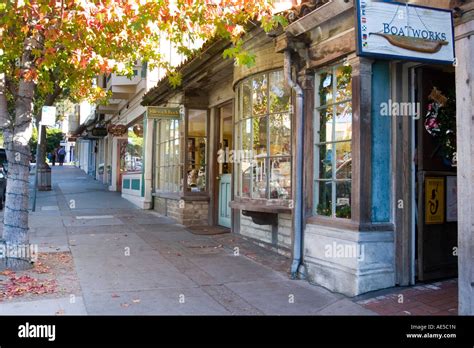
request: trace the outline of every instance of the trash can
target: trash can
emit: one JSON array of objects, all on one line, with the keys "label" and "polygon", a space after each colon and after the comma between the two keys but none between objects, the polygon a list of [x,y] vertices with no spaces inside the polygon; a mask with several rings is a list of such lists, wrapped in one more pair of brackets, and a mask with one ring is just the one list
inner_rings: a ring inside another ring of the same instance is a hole
[{"label": "trash can", "polygon": [[38,172],[38,190],[41,191],[51,191],[51,168],[46,164],[42,165],[37,168]]}]

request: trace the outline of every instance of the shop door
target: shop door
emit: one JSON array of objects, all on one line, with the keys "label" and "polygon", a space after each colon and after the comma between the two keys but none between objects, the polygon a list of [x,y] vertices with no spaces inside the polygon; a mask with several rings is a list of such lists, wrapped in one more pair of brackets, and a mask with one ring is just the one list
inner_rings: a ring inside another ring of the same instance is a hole
[{"label": "shop door", "polygon": [[[218,225],[225,226],[223,227],[231,228],[231,208],[228,206],[232,198],[232,164],[229,160],[229,156],[223,156],[224,162],[219,164],[219,174],[218,187],[219,191],[218,200]],[[219,109],[220,121],[219,141],[220,149],[228,153],[233,149],[232,132],[232,103],[229,103]]]},{"label": "shop door", "polygon": [[[457,276],[457,206],[456,183],[456,166],[452,144],[456,143],[455,130],[455,85],[454,72],[451,68],[421,67],[416,70],[416,99],[420,104],[421,116],[415,125],[415,155],[414,162],[416,177],[415,193],[416,211],[415,235],[417,268],[419,281],[424,281]],[[453,133],[445,129],[452,129]]]},{"label": "shop door", "polygon": [[218,224],[225,227],[231,228],[231,209],[229,206],[231,199],[231,182],[232,174],[221,174],[219,182],[219,207]]}]

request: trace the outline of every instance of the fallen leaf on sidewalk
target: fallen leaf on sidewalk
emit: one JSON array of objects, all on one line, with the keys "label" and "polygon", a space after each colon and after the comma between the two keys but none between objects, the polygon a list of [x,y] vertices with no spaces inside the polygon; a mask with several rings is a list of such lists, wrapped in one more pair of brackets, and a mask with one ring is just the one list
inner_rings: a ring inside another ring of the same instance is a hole
[{"label": "fallen leaf on sidewalk", "polygon": [[7,269],[8,270],[6,270],[2,272],[0,272],[0,275],[8,276],[13,275],[16,273],[12,271]]},{"label": "fallen leaf on sidewalk", "polygon": [[116,294],[112,294],[111,296],[112,298],[116,298],[120,297],[120,296]]},{"label": "fallen leaf on sidewalk", "polygon": [[132,302],[135,303],[139,303],[142,301],[139,299],[133,299]]},{"label": "fallen leaf on sidewalk", "polygon": [[122,302],[121,307],[126,308],[130,306],[131,305],[127,303],[123,303]]},{"label": "fallen leaf on sidewalk", "polygon": [[45,265],[41,262],[37,261],[39,262],[36,262],[34,267],[33,270],[35,273],[44,274],[46,273],[50,273],[50,267]]}]

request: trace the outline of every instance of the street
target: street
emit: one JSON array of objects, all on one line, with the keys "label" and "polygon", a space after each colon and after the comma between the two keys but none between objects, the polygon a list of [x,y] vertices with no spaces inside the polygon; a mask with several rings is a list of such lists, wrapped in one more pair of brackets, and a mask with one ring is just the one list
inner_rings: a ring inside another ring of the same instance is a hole
[{"label": "street", "polygon": [[[70,166],[52,167],[53,190],[49,192],[38,192],[37,211],[30,214],[30,243],[39,245],[39,253],[72,253],[73,267],[79,283],[79,288],[76,293],[65,294],[61,297],[34,297],[24,300],[17,298],[0,302],[0,314],[45,315],[49,314],[166,315],[186,314],[191,315],[259,315],[263,314],[286,315],[369,315],[373,313],[340,294],[335,294],[301,280],[290,280],[288,274],[257,262],[258,253],[272,253],[257,246],[250,251],[248,244],[236,235],[229,234],[205,236],[192,234],[184,227],[154,212],[137,209],[117,193],[107,191],[104,185],[90,178],[77,168]],[[285,260],[283,256],[273,256]]]}]

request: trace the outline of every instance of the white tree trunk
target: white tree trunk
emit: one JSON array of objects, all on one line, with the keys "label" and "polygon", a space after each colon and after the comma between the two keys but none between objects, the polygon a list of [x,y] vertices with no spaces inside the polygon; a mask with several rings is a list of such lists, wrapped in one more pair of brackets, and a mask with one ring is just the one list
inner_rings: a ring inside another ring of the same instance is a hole
[{"label": "white tree trunk", "polygon": [[29,144],[32,133],[32,99],[34,91],[34,83],[21,81],[19,88],[19,97],[17,100],[15,112],[16,119],[13,131],[6,129],[4,134],[8,164],[6,199],[4,215],[4,222],[3,239],[8,243],[17,245],[28,244],[28,217],[29,195],[29,167],[31,154]]},{"label": "white tree trunk", "polygon": [[[15,113],[13,122],[9,122],[9,117],[6,102],[1,100],[5,97],[4,91],[5,84],[0,83],[0,117],[1,123],[4,128],[4,140],[8,163],[8,168],[5,209],[4,214],[4,219],[3,238],[6,243],[13,245],[24,245],[29,243],[28,232],[29,182],[29,167],[31,154],[29,144],[32,135],[33,103],[35,84],[33,81],[27,81],[20,79],[17,94],[15,97]],[[27,69],[32,67],[33,61],[31,50],[34,49],[38,41],[31,39],[25,40],[24,52],[21,61],[22,69]]]}]

